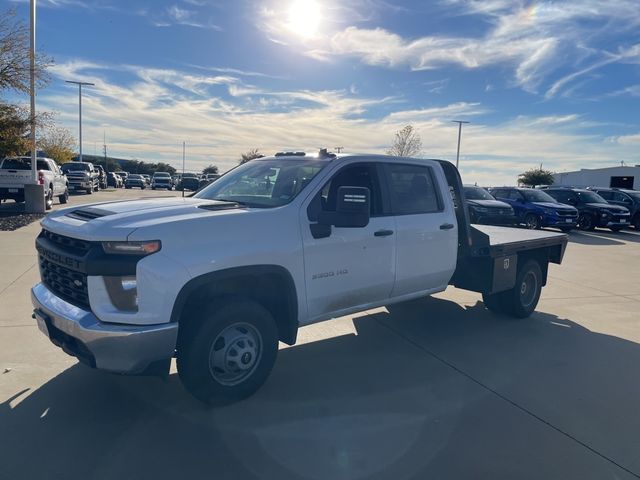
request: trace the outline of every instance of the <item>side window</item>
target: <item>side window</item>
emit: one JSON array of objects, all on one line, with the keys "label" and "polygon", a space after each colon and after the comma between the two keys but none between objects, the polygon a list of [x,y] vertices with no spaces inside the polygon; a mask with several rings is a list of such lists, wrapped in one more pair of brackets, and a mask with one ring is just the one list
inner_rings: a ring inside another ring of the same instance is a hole
[{"label": "side window", "polygon": [[620,201],[623,200],[615,197],[619,196],[615,193],[610,191],[599,191],[595,193],[597,193],[606,200],[613,200]]},{"label": "side window", "polygon": [[432,171],[430,167],[416,165],[402,164],[393,164],[391,163],[386,165],[389,175],[389,187],[392,204],[392,213],[396,215],[431,213],[442,211],[443,207],[434,180]]},{"label": "side window", "polygon": [[507,193],[504,189],[495,189],[497,190],[492,190],[491,193],[495,198],[508,198]]},{"label": "side window", "polygon": [[511,200],[518,200],[523,199],[522,195],[516,190],[510,190],[507,197],[505,198],[509,198]]},{"label": "side window", "polygon": [[370,191],[371,206],[370,213],[372,217],[382,215],[384,212],[382,204],[382,195],[376,167],[371,164],[354,164],[343,168],[334,174],[312,201],[307,210],[309,221],[317,221],[319,212],[321,211],[334,212],[336,209],[338,188],[344,186],[367,187]]},{"label": "side window", "polygon": [[625,195],[619,192],[610,192],[613,194],[609,197],[605,197],[605,196],[601,194],[601,196],[607,200],[611,200],[619,202],[628,202],[628,197]]}]

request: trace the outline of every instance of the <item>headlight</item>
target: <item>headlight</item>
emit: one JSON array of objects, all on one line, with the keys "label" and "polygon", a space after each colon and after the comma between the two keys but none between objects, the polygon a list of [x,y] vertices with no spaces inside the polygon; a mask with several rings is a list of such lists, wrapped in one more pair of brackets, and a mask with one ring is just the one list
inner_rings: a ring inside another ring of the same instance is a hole
[{"label": "headlight", "polygon": [[161,242],[157,239],[152,241],[133,241],[129,242],[125,241],[116,241],[102,242],[102,246],[105,253],[112,254],[139,255],[147,255],[155,253],[161,249]]},{"label": "headlight", "polygon": [[489,211],[489,209],[484,207],[472,207],[474,208],[476,212],[481,213],[488,213]]},{"label": "headlight", "polygon": [[604,218],[606,218],[608,215],[608,213],[604,212],[606,213],[601,213],[601,217]]},{"label": "headlight", "polygon": [[119,310],[134,312],[138,310],[137,297],[137,281],[135,276],[118,276],[114,277],[104,277],[105,286],[113,305]]}]

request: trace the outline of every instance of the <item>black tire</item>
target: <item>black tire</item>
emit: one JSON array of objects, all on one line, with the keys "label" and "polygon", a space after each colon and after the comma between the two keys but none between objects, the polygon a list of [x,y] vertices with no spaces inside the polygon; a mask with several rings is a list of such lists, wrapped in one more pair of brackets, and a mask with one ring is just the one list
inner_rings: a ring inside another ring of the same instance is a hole
[{"label": "black tire", "polygon": [[593,231],[595,228],[595,223],[593,218],[592,215],[584,213],[586,214],[580,214],[578,221],[578,228],[579,228],[584,231]]},{"label": "black tire", "polygon": [[514,288],[503,293],[504,313],[510,316],[521,319],[528,317],[532,314],[538,303],[541,294],[542,284],[542,271],[539,264],[536,260],[529,260],[519,267]]},{"label": "black tire", "polygon": [[88,188],[87,190],[86,188],[86,193],[90,195],[93,194],[93,188]]},{"label": "black tire", "polygon": [[540,218],[536,215],[532,213],[530,213],[524,216],[524,223],[526,227],[527,228],[536,230],[541,228],[541,223]]},{"label": "black tire", "polygon": [[[272,315],[261,305],[250,300],[237,298],[230,298],[205,311],[201,318],[182,319],[185,325],[180,327],[177,349],[177,367],[181,381],[188,392],[196,398],[209,405],[224,405],[249,397],[261,387],[268,377],[276,360],[278,349],[278,330]],[[253,359],[254,363],[250,367],[234,368],[229,365],[245,365]],[[226,343],[229,335],[237,335],[229,348]],[[224,380],[234,375],[246,375],[240,379]],[[227,366],[227,372],[215,363]],[[239,348],[245,348],[245,352],[238,355]],[[246,368],[250,372],[240,372]]]},{"label": "black tire", "polygon": [[156,187],[152,187],[152,190],[156,190]]},{"label": "black tire", "polygon": [[65,190],[63,194],[58,197],[60,205],[61,204],[66,204],[68,201],[69,196],[69,192],[67,187],[65,187]]},{"label": "black tire", "polygon": [[632,224],[635,230],[640,230],[640,213],[637,213],[632,221]]},{"label": "black tire", "polygon": [[505,292],[501,292],[494,294],[482,294],[483,302],[488,310],[494,313],[501,314],[506,314],[505,299]]}]

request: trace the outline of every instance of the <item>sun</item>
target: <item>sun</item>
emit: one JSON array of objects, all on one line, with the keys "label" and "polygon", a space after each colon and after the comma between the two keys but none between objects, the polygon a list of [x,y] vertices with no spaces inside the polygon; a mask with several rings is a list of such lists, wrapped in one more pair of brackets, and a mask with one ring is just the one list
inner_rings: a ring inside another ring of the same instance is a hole
[{"label": "sun", "polygon": [[314,36],[319,27],[321,19],[321,13],[319,4],[314,0],[296,0],[290,5],[288,13],[288,28],[295,33],[306,38]]}]

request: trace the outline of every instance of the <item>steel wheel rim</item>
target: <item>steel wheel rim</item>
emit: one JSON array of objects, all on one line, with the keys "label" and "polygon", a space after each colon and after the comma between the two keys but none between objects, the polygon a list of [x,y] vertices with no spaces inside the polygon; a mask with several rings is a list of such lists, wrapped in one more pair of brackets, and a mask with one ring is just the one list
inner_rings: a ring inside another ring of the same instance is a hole
[{"label": "steel wheel rim", "polygon": [[521,302],[524,307],[529,307],[533,302],[536,296],[538,281],[537,277],[532,271],[528,271],[524,276],[521,283],[520,290],[520,294]]},{"label": "steel wheel rim", "polygon": [[212,376],[218,383],[227,386],[232,386],[241,383],[255,371],[260,361],[262,354],[262,337],[259,331],[251,324],[244,322],[236,322],[222,330],[216,337],[211,345],[209,355],[209,369]]}]

